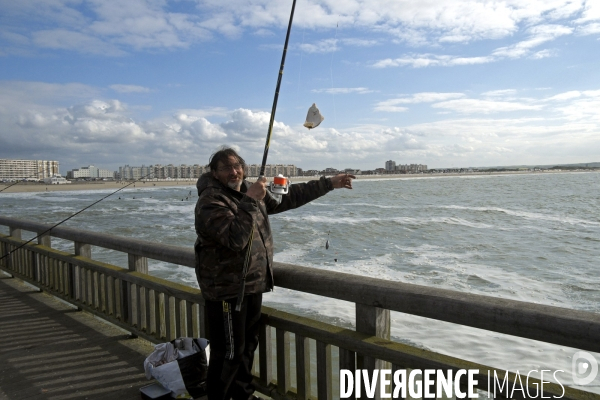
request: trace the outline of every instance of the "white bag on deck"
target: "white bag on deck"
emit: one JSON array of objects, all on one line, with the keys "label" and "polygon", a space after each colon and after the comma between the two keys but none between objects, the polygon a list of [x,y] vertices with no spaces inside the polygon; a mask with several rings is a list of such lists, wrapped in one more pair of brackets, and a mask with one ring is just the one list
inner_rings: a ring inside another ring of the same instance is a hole
[{"label": "white bag on deck", "polygon": [[201,338],[197,339],[191,338],[179,338],[167,343],[162,343],[155,346],[155,350],[143,361],[147,379],[156,379],[162,386],[171,391],[172,397],[188,394],[194,397],[200,397],[206,389],[206,379],[210,354],[210,348],[208,340]]}]

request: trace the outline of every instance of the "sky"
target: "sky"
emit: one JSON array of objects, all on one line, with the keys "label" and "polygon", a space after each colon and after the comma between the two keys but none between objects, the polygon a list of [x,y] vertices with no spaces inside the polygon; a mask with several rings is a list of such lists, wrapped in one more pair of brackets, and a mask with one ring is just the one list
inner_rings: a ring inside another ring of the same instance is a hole
[{"label": "sky", "polygon": [[[343,168],[367,169],[382,168],[388,159],[400,164],[426,164],[430,168],[447,168],[600,162],[600,0],[297,0],[267,162],[293,164],[304,169]],[[0,158],[58,160],[61,173],[88,165],[114,170],[123,165],[207,164],[211,154],[224,144],[236,148],[249,164],[262,161],[292,0],[0,0]],[[307,110],[315,102],[326,120],[314,130],[303,127]]]}]

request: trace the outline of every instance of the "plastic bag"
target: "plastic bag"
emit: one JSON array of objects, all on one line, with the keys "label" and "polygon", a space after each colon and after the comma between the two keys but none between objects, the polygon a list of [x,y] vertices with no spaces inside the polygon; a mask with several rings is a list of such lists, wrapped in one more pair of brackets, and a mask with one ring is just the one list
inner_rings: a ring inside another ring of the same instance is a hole
[{"label": "plastic bag", "polygon": [[310,108],[309,108],[304,126],[310,129],[316,128],[324,119],[324,118],[320,113],[320,112],[315,103],[314,102]]},{"label": "plastic bag", "polygon": [[155,350],[143,361],[147,379],[156,379],[162,386],[171,391],[173,397],[188,394],[195,398],[203,395],[205,391],[210,351],[209,341],[202,338],[195,339],[191,338],[179,338],[167,343],[162,343],[155,346]]}]

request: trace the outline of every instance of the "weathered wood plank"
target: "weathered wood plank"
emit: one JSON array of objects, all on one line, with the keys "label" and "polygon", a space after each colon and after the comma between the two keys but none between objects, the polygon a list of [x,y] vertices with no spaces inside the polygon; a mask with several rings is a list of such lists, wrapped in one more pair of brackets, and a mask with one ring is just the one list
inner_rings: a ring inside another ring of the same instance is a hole
[{"label": "weathered wood plank", "polygon": [[261,324],[259,332],[259,344],[260,380],[263,385],[267,386],[271,383],[272,377],[272,368],[271,359],[272,355],[271,338],[271,329],[269,325]]},{"label": "weathered wood plank", "polygon": [[136,271],[144,274],[148,274],[148,258],[146,257],[130,253],[128,256],[128,266],[130,271]]},{"label": "weathered wood plank", "polygon": [[169,318],[168,296],[163,293],[159,293],[159,315],[160,333],[160,337],[168,340],[169,334],[169,322],[168,324]]},{"label": "weathered wood plank", "polygon": [[192,307],[192,319],[191,317],[193,330],[192,333],[192,337],[203,337],[201,331],[200,327],[201,307],[197,304],[193,304]]},{"label": "weathered wood plank", "polygon": [[310,354],[309,339],[299,334],[295,334],[296,371],[297,391],[297,396],[298,400],[307,400],[310,398],[311,394]]},{"label": "weathered wood plank", "polygon": [[[339,348],[339,370],[348,370],[353,373],[357,369],[356,364],[356,353],[352,351],[343,348]],[[355,393],[353,390],[349,398],[350,399],[355,399]]]},{"label": "weathered wood plank", "polygon": [[107,276],[107,314],[116,318],[116,304],[118,304],[116,299],[115,288],[115,279],[111,276]]},{"label": "weathered wood plank", "polygon": [[181,331],[186,333],[182,336],[192,337],[196,337],[194,336],[193,317],[192,319],[193,314],[193,310],[192,303],[183,300],[184,306],[186,324],[185,329]]},{"label": "weathered wood plank", "polygon": [[317,358],[317,395],[318,399],[322,399],[331,400],[332,398],[331,362],[330,345],[324,342],[316,340],[317,348],[316,354]]},{"label": "weathered wood plank", "polygon": [[[72,307],[43,292],[32,294],[31,287],[24,285],[15,279],[0,279],[0,290],[30,312],[9,317],[21,329],[34,333],[46,329],[45,340],[32,340],[31,335],[25,334],[11,338],[10,349],[5,347],[1,355],[3,373],[0,377],[0,385],[3,399],[21,399],[74,398],[94,400],[123,399],[140,399],[139,389],[150,382],[144,377],[143,360],[153,349],[152,343],[141,340],[130,340],[124,345],[122,330],[103,322],[87,313],[74,313]],[[71,360],[68,364],[56,358],[66,358]],[[4,315],[3,324],[9,323],[9,319]],[[35,310],[35,316],[30,313]]]},{"label": "weathered wood plank", "polygon": [[291,385],[290,374],[290,344],[289,333],[281,329],[276,329],[276,345],[277,375],[277,392],[284,396],[289,390]]},{"label": "weathered wood plank", "polygon": [[177,315],[176,298],[172,296],[168,296],[168,301],[169,317],[167,322],[169,329],[169,333],[167,337],[168,340],[173,340],[178,337],[177,330],[178,326],[177,323]]}]

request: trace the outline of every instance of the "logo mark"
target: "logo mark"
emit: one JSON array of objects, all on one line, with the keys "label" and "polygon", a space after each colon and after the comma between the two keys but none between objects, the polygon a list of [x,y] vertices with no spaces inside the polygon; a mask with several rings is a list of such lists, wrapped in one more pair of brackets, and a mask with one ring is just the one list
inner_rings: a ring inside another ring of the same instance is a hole
[{"label": "logo mark", "polygon": [[598,374],[598,362],[590,353],[583,351],[577,351],[572,358],[572,376],[574,384],[583,386],[593,382]]}]

